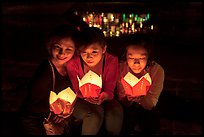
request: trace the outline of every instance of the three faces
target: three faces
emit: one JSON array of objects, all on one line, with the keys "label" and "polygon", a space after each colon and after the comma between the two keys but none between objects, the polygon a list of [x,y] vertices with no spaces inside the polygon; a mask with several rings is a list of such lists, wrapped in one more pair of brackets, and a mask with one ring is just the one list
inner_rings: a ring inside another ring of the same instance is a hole
[{"label": "three faces", "polygon": [[[147,65],[148,55],[147,50],[143,47],[135,45],[129,45],[126,49],[126,57],[127,63],[131,70],[136,74],[138,74],[142,72],[146,66]],[[59,41],[59,42],[54,44],[51,49],[52,57],[53,60],[60,65],[62,65],[69,61],[72,57],[74,54],[75,50],[76,50],[74,41],[70,38],[66,38]],[[83,60],[89,67],[93,67],[99,63],[103,56],[103,55],[106,51],[107,46],[98,43],[94,43],[89,45],[84,48],[80,49],[80,54]]]}]

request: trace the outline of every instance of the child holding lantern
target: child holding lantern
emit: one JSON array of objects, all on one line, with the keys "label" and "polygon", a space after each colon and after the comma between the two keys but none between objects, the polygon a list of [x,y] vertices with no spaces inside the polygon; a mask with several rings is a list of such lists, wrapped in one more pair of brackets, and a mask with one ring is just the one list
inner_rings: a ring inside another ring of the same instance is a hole
[{"label": "child holding lantern", "polygon": [[125,43],[126,47],[125,56],[125,60],[121,59],[120,66],[120,78],[118,79],[116,93],[118,100],[123,104],[124,110],[124,134],[136,134],[136,132],[142,131],[147,134],[152,134],[157,130],[159,122],[157,114],[155,111],[155,107],[158,101],[161,92],[162,92],[164,80],[164,70],[157,62],[153,61],[152,56],[151,50],[152,44],[147,34],[143,34],[137,33],[139,34],[133,34],[128,36]]},{"label": "child holding lantern", "polygon": [[122,107],[119,102],[114,99],[114,91],[116,84],[118,78],[119,70],[118,58],[106,52],[106,46],[105,37],[103,33],[99,28],[93,27],[89,27],[82,30],[80,35],[81,41],[79,49],[79,55],[74,56],[67,64],[67,70],[73,86],[73,90],[74,90],[78,97],[75,105],[75,109],[72,115],[78,119],[83,120],[82,127],[81,135],[96,135],[99,131],[104,120],[106,130],[109,135],[119,135],[122,125],[123,115],[123,111]]},{"label": "child holding lantern", "polygon": [[[48,59],[44,60],[37,69],[30,83],[29,90],[29,95],[25,103],[25,108],[23,111],[22,120],[23,130],[25,134],[34,135],[59,135],[64,134],[68,129],[68,125],[69,117],[73,111],[72,103],[74,103],[76,96],[72,90],[72,86],[69,77],[68,77],[65,65],[72,57],[74,55],[77,44],[78,30],[74,27],[66,25],[68,24],[64,24],[56,27],[52,33],[51,32],[48,38],[47,37],[46,45],[49,55]],[[70,97],[73,96],[73,98]]]}]

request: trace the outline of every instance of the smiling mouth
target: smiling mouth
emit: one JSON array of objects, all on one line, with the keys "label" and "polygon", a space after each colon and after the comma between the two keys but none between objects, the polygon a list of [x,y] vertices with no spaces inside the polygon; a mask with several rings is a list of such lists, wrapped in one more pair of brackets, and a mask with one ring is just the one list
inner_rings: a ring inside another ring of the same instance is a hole
[{"label": "smiling mouth", "polygon": [[57,57],[59,61],[60,60],[65,60],[67,58],[65,57],[66,58],[58,57]]}]

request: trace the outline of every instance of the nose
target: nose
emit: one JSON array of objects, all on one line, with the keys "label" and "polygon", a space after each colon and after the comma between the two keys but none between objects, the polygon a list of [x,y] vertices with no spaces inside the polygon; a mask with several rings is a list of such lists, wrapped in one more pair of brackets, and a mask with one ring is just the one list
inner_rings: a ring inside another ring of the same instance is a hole
[{"label": "nose", "polygon": [[91,53],[87,53],[87,58],[92,58],[92,57]]},{"label": "nose", "polygon": [[139,59],[134,59],[134,64],[140,64],[140,63]]},{"label": "nose", "polygon": [[63,50],[62,47],[59,51],[59,54],[63,54]]}]

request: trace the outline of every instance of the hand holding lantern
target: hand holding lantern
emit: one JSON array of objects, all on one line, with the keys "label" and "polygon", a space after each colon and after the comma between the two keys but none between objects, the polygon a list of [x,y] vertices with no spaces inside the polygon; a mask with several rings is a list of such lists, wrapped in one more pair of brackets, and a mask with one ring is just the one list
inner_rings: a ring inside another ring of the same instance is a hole
[{"label": "hand holding lantern", "polygon": [[43,123],[45,130],[47,135],[59,135],[63,134],[64,130],[65,122],[61,122],[65,119],[62,117],[60,119],[60,117],[52,112],[50,112],[48,118],[45,118],[45,119]]},{"label": "hand holding lantern", "polygon": [[85,100],[93,104],[95,104],[100,105],[105,99],[106,94],[105,96],[106,93],[104,92],[102,92],[99,96],[98,98],[94,98],[90,97],[89,98],[85,98]]},{"label": "hand holding lantern", "polygon": [[72,91],[70,87],[67,88],[58,93],[58,96],[55,92],[51,91],[50,94],[49,102],[50,104],[50,109],[51,111],[47,119],[46,117],[45,120],[43,123],[45,130],[47,135],[59,135],[63,134],[64,130],[65,124],[66,123],[64,119],[68,117],[72,114],[73,110],[74,110],[73,105],[76,99],[76,94]]}]

